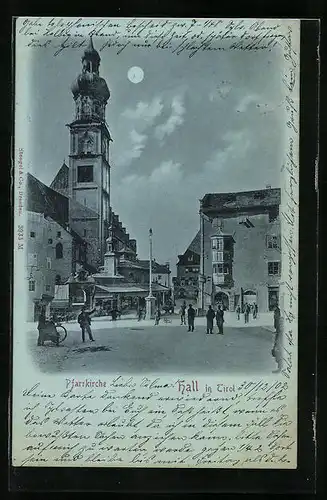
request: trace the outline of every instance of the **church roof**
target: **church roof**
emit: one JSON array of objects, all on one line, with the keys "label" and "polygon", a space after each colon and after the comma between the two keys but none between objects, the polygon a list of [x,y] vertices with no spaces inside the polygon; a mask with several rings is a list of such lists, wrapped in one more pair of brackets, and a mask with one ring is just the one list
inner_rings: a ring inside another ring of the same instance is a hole
[{"label": "church roof", "polygon": [[55,190],[60,189],[67,189],[68,187],[69,173],[69,168],[66,164],[65,161],[57,173],[50,185],[50,189],[51,188]]},{"label": "church roof", "polygon": [[81,242],[84,242],[83,238],[74,230],[69,227],[69,199],[65,196],[50,188],[44,184],[30,173],[27,173],[27,210],[33,212],[44,214],[44,217],[49,217],[56,222],[75,239]]},{"label": "church roof", "polygon": [[92,218],[97,218],[98,216],[97,212],[71,198],[69,198],[69,202],[71,215],[72,217],[77,219]]},{"label": "church roof", "polygon": [[45,185],[31,174],[27,172],[27,210],[33,212],[42,213],[46,216],[50,217],[65,228],[69,224],[69,207],[68,198]]}]

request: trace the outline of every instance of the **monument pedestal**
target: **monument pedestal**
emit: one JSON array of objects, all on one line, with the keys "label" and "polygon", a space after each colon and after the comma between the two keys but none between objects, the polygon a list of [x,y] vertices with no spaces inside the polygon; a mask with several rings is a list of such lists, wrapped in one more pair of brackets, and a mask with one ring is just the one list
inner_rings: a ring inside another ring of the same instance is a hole
[{"label": "monument pedestal", "polygon": [[145,298],[146,302],[146,315],[145,319],[150,319],[154,318],[155,308],[155,300],[156,300],[154,296],[150,296],[149,294],[149,296]]}]

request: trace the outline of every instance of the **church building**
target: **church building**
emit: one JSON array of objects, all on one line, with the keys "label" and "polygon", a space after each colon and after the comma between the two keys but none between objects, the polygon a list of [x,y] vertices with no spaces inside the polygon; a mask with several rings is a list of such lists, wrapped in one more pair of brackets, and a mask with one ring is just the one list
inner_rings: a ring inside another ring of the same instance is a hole
[{"label": "church building", "polygon": [[[134,307],[148,295],[149,267],[137,258],[137,240],[132,239],[116,213],[111,209],[110,194],[110,144],[112,140],[106,119],[106,106],[110,97],[110,93],[106,81],[99,75],[100,57],[90,37],[89,43],[83,54],[81,71],[73,83],[71,89],[75,105],[75,112],[72,122],[67,125],[70,137],[70,145],[68,165],[64,162],[49,187],[29,174],[27,186],[29,214],[37,213],[40,220],[46,221],[43,227],[49,227],[49,217],[53,224],[63,224],[65,231],[60,231],[65,237],[64,245],[70,250],[63,253],[60,259],[53,257],[55,263],[57,282],[46,283],[46,289],[49,293],[52,309],[77,309],[84,303],[89,306],[105,303],[111,307],[121,305],[123,299],[129,306]],[[156,282],[153,290],[158,302],[164,303],[169,294],[169,287]],[[30,265],[29,280],[34,283],[29,287],[34,291],[32,300],[36,308],[43,295],[35,296],[35,290],[40,290]],[[59,241],[48,248],[45,259],[49,258],[63,242]],[[47,229],[42,231],[44,248],[50,239]],[[35,254],[35,248],[28,248],[28,255]],[[50,274],[38,267],[39,275]],[[35,312],[30,312],[28,317],[35,316]],[[65,216],[63,221],[61,215],[64,210]],[[29,217],[30,221],[35,221],[35,217]],[[28,245],[33,246],[34,242],[29,241]]]}]

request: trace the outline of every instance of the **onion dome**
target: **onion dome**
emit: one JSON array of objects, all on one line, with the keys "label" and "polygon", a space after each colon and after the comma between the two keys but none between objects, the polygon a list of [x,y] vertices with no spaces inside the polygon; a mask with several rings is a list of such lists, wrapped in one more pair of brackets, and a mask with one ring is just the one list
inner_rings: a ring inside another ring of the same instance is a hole
[{"label": "onion dome", "polygon": [[100,58],[99,54],[95,49],[93,45],[92,38],[90,38],[88,47],[85,50],[82,59],[82,72],[73,83],[71,87],[72,92],[75,100],[80,95],[88,96],[106,104],[110,96],[110,92],[104,79],[99,76],[99,70]]},{"label": "onion dome", "polygon": [[106,103],[110,96],[110,92],[107,85],[105,80],[97,75],[93,73],[86,72],[79,75],[72,85],[71,88],[74,98],[76,99],[78,95],[85,95]]}]

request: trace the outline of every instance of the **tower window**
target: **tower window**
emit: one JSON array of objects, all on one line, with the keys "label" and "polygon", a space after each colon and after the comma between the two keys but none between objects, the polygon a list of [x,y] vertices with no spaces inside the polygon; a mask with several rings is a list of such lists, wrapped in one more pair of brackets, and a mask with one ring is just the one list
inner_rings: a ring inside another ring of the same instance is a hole
[{"label": "tower window", "polygon": [[29,283],[29,291],[35,291],[35,282],[34,280],[30,280]]},{"label": "tower window", "polygon": [[48,240],[48,244],[52,244],[53,242],[52,238],[49,238]]},{"label": "tower window", "polygon": [[58,273],[55,278],[55,284],[57,284],[57,285],[61,283],[61,277]]},{"label": "tower window", "polygon": [[82,165],[84,166],[78,166],[78,182],[80,183],[89,182],[93,182],[93,166],[87,165],[88,166]]},{"label": "tower window", "polygon": [[59,242],[56,246],[55,251],[56,255],[56,259],[60,259],[63,258],[63,245],[60,243]]},{"label": "tower window", "polygon": [[58,231],[57,233],[57,237],[60,238],[61,236],[61,231]]},{"label": "tower window", "polygon": [[30,237],[33,238],[35,238],[35,232],[33,231],[30,232]]}]

